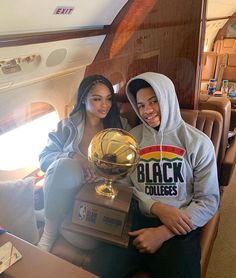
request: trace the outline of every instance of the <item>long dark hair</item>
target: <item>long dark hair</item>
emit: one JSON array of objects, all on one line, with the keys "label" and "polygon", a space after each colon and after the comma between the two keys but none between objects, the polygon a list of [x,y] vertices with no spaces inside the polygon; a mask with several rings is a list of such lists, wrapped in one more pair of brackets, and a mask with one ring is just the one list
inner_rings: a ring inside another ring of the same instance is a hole
[{"label": "long dark hair", "polygon": [[113,87],[110,81],[103,76],[101,75],[90,75],[92,76],[85,77],[80,84],[77,94],[77,100],[75,105],[71,113],[70,112],[70,116],[74,115],[76,112],[81,111],[85,114],[85,106],[84,102],[87,95],[93,86],[99,83],[103,84],[108,88],[111,93],[111,97],[112,105],[107,115],[103,120],[104,129],[105,128],[122,128],[122,126],[119,115],[119,111],[117,105],[116,98]]}]

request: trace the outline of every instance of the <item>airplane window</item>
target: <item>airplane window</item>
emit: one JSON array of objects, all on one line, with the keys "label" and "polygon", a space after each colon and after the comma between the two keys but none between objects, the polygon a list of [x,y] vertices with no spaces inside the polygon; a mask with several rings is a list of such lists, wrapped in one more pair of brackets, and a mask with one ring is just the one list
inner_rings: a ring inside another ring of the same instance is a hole
[{"label": "airplane window", "polygon": [[[55,128],[59,118],[57,113],[51,105],[46,104],[41,106],[37,105],[31,105],[31,113],[29,113],[29,107],[17,111],[15,115],[8,116],[5,120],[1,119],[0,126],[0,170],[15,170],[17,169],[35,166],[35,168],[38,168],[38,155],[45,145],[46,143],[48,132]],[[22,111],[27,109],[27,117]]]}]

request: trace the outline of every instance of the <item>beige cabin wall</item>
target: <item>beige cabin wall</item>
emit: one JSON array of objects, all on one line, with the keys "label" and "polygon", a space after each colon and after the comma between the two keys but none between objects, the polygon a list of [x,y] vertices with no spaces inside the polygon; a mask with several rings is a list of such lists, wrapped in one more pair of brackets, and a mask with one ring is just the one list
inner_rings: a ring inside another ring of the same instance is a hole
[{"label": "beige cabin wall", "polygon": [[59,74],[49,77],[42,79],[36,79],[21,84],[12,89],[5,92],[0,93],[0,118],[17,108],[22,107],[33,102],[45,102],[51,104],[57,112],[59,116],[59,118],[63,118],[65,115],[65,109],[66,105],[70,103],[77,91],[80,81],[83,77],[85,69],[85,66],[77,70]]}]

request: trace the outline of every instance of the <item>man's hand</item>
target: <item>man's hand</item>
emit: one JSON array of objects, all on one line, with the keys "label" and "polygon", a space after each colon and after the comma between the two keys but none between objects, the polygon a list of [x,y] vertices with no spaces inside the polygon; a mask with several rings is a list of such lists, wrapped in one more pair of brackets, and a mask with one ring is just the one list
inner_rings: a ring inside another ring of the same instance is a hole
[{"label": "man's hand", "polygon": [[146,228],[138,230],[131,232],[127,233],[131,236],[135,236],[137,237],[133,240],[133,244],[140,253],[147,253],[152,254],[156,252],[162,245],[164,242],[174,236],[174,235],[168,228],[163,225],[158,227],[152,228]]},{"label": "man's hand", "polygon": [[157,216],[158,216],[162,223],[171,230],[174,234],[178,235],[182,235],[187,234],[187,233],[192,231],[193,227],[191,220],[191,218],[188,214],[181,210],[172,206],[163,204],[156,202],[156,204],[155,202],[151,208],[152,215],[153,214]]}]

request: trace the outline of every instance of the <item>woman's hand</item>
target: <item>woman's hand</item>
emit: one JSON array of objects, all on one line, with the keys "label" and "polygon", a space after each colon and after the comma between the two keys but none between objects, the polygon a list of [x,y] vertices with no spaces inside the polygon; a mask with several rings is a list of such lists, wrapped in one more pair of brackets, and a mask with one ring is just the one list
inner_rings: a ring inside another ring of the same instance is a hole
[{"label": "woman's hand", "polygon": [[127,233],[131,236],[133,236],[137,237],[133,240],[133,244],[137,250],[141,253],[147,253],[152,254],[156,252],[163,244],[164,242],[174,236],[174,235],[168,228],[163,225],[158,227],[152,228],[146,228],[138,230],[131,232]]},{"label": "woman's hand", "polygon": [[73,159],[75,159],[79,161],[84,173],[84,181],[88,183],[95,182],[97,182],[103,179],[102,177],[98,177],[93,170],[91,164],[88,160],[88,159],[81,155],[76,153],[72,153],[74,154],[70,156]]},{"label": "woman's hand", "polygon": [[83,165],[82,167],[84,172],[84,176],[85,182],[89,183],[93,182],[97,182],[103,179],[102,177],[98,177],[93,170],[90,164],[89,163],[88,161],[88,165]]},{"label": "woman's hand", "polygon": [[182,235],[187,234],[187,233],[192,231],[193,229],[191,218],[187,213],[179,209],[169,205],[162,204],[158,202],[156,204],[155,202],[151,208],[151,212],[155,215],[158,216],[162,223],[170,229],[174,234],[178,235]]}]

